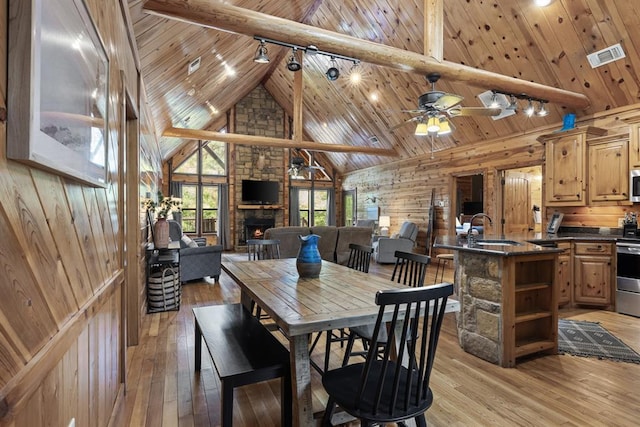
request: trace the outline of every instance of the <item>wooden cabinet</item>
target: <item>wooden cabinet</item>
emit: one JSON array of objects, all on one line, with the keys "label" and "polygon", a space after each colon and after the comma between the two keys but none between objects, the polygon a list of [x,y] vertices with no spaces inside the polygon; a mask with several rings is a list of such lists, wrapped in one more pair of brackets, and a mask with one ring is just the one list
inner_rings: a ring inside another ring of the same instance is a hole
[{"label": "wooden cabinet", "polygon": [[629,152],[628,150],[629,158],[629,169],[640,169],[640,123],[635,122],[630,125],[629,136]]},{"label": "wooden cabinet", "polygon": [[615,282],[614,274],[615,270],[612,265],[613,253],[613,243],[595,242],[574,242],[574,271],[573,278],[574,284],[573,291],[574,303],[595,306],[604,306],[609,308],[613,308],[613,294],[612,287]]},{"label": "wooden cabinet", "polygon": [[624,134],[594,138],[588,141],[588,153],[589,175],[588,187],[589,203],[629,201],[629,149],[628,145],[629,137]]},{"label": "wooden cabinet", "polygon": [[587,182],[588,176],[586,167],[587,151],[587,138],[605,135],[606,130],[593,127],[586,127],[553,134],[542,135],[537,139],[546,144],[545,153],[545,199],[548,206],[584,206],[587,202]]},{"label": "wooden cabinet", "polygon": [[552,353],[557,352],[557,294],[555,290],[556,266],[556,253],[508,258],[505,264],[509,269],[513,279],[513,283],[503,282],[504,290],[502,297],[504,346],[503,350],[502,367],[515,367],[516,358],[534,353],[546,351]]},{"label": "wooden cabinet", "polygon": [[558,305],[561,306],[572,303],[573,299],[572,285],[573,283],[573,261],[572,246],[571,242],[557,242],[557,248],[565,250],[557,256],[557,271],[556,275],[557,291],[557,297]]}]

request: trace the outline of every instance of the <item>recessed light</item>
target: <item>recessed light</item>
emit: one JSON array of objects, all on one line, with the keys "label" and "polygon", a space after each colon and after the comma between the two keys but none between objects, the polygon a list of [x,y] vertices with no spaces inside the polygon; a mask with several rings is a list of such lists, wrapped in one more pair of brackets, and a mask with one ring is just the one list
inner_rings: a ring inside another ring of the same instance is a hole
[{"label": "recessed light", "polygon": [[551,2],[551,0],[535,0],[534,2],[536,6],[543,7],[548,6]]}]

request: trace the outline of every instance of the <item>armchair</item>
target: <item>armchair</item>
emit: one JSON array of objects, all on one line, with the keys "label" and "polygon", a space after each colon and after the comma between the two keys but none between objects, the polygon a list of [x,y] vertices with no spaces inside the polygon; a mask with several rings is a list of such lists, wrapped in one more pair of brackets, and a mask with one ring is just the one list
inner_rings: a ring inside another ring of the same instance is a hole
[{"label": "armchair", "polygon": [[206,246],[206,238],[198,238],[192,239],[182,233],[182,229],[179,223],[175,221],[169,220],[170,237],[172,241],[180,241],[180,281],[184,282],[209,276],[218,282],[221,270],[221,263],[222,245],[214,245]]},{"label": "armchair", "polygon": [[418,227],[414,222],[404,221],[399,232],[390,237],[380,237],[373,245],[374,252],[373,257],[376,262],[381,264],[386,263],[395,263],[396,259],[395,254],[396,251],[408,252],[412,252],[415,245],[418,232]]}]

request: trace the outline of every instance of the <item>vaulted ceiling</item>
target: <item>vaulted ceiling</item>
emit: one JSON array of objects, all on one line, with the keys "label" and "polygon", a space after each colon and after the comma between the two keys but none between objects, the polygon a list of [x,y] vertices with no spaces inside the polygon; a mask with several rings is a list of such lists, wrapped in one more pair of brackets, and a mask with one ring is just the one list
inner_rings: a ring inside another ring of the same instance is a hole
[{"label": "vaulted ceiling", "polygon": [[[381,66],[388,58],[360,63],[363,80],[354,86],[347,77],[352,64],[342,60],[337,61],[342,76],[333,82],[324,77],[331,58],[323,55],[304,55],[302,73],[302,117],[305,139],[325,143],[394,149],[398,157],[345,153],[326,153],[328,159],[338,171],[347,172],[403,158],[423,155],[457,146],[529,131],[534,128],[561,123],[563,114],[570,112],[579,116],[640,102],[640,62],[636,46],[640,47],[640,10],[629,0],[554,0],[545,8],[535,6],[533,0],[447,0],[443,2],[442,52],[445,63],[469,67],[585,95],[591,104],[584,109],[560,101],[547,103],[549,114],[545,117],[526,117],[522,112],[526,102],[521,101],[519,113],[499,120],[488,117],[456,117],[451,120],[456,127],[452,135],[432,139],[414,135],[415,124],[389,129],[414,116],[404,111],[417,108],[417,97],[431,89],[423,73],[411,68]],[[136,39],[143,80],[153,118],[159,135],[171,127],[216,130],[226,123],[226,111],[261,83],[290,115],[294,115],[294,74],[285,67],[292,50],[268,43],[269,64],[257,64],[253,60],[258,43],[248,31],[230,32],[147,13],[143,0],[129,0],[130,14]],[[407,51],[407,64],[415,53],[422,55],[433,45],[433,40],[425,41],[425,16],[433,19],[433,5],[441,0],[250,0],[205,1],[190,0],[191,7],[207,12],[207,3],[222,3]],[[482,107],[477,95],[491,85],[466,81],[456,69],[447,69],[436,85],[437,90],[462,95],[464,107]],[[620,42],[627,57],[592,70],[585,56]],[[163,156],[168,157],[189,140],[162,136],[160,142]],[[200,56],[200,69],[188,76],[188,65]],[[157,0],[169,4],[185,4],[176,0]],[[271,21],[265,20],[266,31]]]}]

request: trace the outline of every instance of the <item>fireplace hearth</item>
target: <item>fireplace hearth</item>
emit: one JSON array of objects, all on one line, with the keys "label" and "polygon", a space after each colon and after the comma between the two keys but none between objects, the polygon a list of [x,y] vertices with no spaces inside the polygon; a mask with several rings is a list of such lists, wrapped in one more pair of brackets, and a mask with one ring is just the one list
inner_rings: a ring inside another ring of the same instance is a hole
[{"label": "fireplace hearth", "polygon": [[273,228],[275,225],[275,218],[257,218],[253,217],[251,218],[245,218],[244,223],[244,241],[240,243],[245,243],[249,239],[264,239],[264,232],[269,228]]}]

